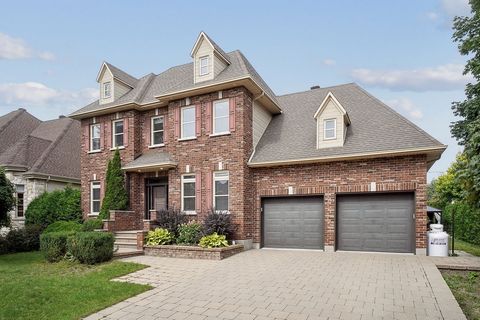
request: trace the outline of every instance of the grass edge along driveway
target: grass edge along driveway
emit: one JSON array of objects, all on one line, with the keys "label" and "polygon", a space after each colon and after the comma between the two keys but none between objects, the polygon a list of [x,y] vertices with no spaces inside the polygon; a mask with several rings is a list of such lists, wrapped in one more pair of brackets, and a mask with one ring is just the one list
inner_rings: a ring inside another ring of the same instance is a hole
[{"label": "grass edge along driveway", "polygon": [[57,263],[47,263],[40,252],[30,252],[28,253],[19,253],[0,256],[0,315],[0,319],[78,319],[148,290],[151,286],[120,282],[110,281],[111,279],[148,267],[140,264],[115,261],[91,266],[65,261]]}]

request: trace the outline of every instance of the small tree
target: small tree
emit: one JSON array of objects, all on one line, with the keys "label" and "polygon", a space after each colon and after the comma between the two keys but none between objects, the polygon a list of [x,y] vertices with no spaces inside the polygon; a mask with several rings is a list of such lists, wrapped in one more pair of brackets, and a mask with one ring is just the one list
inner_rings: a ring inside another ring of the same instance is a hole
[{"label": "small tree", "polygon": [[106,178],[106,183],[105,196],[104,196],[100,213],[100,218],[107,219],[109,215],[110,210],[123,210],[127,209],[128,203],[128,196],[127,192],[125,188],[125,179],[124,174],[121,168],[121,162],[119,150],[117,149],[115,152],[114,156],[109,162],[107,167]]},{"label": "small tree", "polygon": [[15,190],[13,185],[7,178],[5,174],[5,170],[0,166],[0,227],[5,226],[10,226],[10,220],[9,211],[13,209],[15,205],[15,199],[14,194]]}]

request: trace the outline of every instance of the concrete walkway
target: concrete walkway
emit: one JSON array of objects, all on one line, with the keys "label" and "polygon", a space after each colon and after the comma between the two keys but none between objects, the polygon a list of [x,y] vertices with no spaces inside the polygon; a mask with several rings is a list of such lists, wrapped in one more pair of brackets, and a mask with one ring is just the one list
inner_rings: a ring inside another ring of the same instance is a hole
[{"label": "concrete walkway", "polygon": [[123,260],[146,264],[152,267],[122,277],[117,280],[153,285],[154,289],[124,301],[87,318],[91,319],[257,319],[448,319],[461,320],[465,317],[434,263],[429,258],[407,255],[336,252],[269,250],[249,250],[221,261],[212,261],[162,258],[143,256],[128,258]]}]

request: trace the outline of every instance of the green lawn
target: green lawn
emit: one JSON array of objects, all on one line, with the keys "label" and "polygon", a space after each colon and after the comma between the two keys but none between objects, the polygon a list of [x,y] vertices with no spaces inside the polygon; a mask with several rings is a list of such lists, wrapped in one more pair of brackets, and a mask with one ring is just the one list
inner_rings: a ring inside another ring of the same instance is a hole
[{"label": "green lawn", "polygon": [[77,319],[150,289],[149,286],[109,281],[110,279],[120,276],[145,268],[143,265],[115,261],[92,266],[83,265],[64,261],[59,263],[46,263],[40,252],[31,252],[29,253],[19,253],[0,256],[0,319]]},{"label": "green lawn", "polygon": [[[476,256],[480,256],[480,246],[478,245],[471,244],[467,242],[465,242],[461,240],[455,239],[455,245],[454,243],[455,250],[459,250],[464,251],[471,254]],[[452,243],[450,238],[450,248]]]},{"label": "green lawn", "polygon": [[480,275],[478,272],[443,270],[442,274],[464,313],[469,320],[476,320],[480,319]]}]

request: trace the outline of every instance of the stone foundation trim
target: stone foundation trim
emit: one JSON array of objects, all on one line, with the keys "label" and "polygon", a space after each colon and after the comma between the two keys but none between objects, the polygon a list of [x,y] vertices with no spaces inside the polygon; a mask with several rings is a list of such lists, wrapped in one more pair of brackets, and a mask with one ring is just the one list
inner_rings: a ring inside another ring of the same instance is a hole
[{"label": "stone foundation trim", "polygon": [[145,255],[163,257],[182,258],[195,259],[218,260],[224,259],[241,252],[244,250],[244,246],[241,244],[236,244],[228,247],[218,248],[204,248],[193,246],[164,245],[158,246],[145,246],[143,247]]}]

